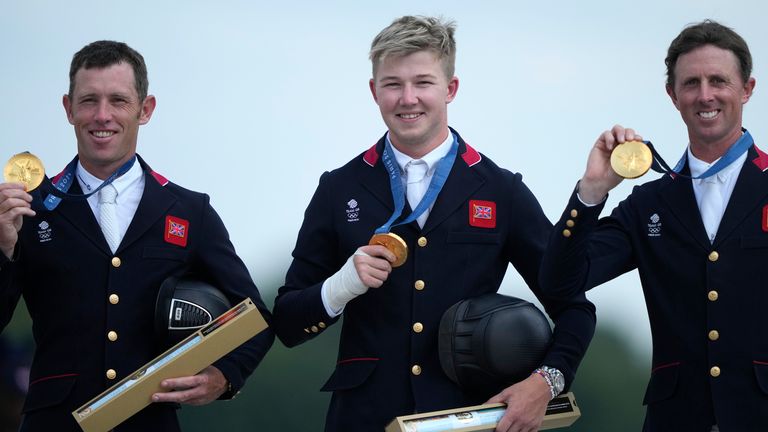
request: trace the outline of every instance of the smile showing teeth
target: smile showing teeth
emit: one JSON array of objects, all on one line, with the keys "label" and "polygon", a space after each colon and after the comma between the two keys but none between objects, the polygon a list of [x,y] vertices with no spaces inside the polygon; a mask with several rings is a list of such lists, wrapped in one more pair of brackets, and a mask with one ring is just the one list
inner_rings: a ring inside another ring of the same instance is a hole
[{"label": "smile showing teeth", "polygon": [[698,115],[703,118],[707,119],[711,119],[715,117],[719,112],[719,110],[713,110],[715,111],[703,112],[699,112]]},{"label": "smile showing teeth", "polygon": [[399,114],[400,117],[406,119],[414,119],[420,116],[422,114],[418,113],[414,113],[416,114]]}]

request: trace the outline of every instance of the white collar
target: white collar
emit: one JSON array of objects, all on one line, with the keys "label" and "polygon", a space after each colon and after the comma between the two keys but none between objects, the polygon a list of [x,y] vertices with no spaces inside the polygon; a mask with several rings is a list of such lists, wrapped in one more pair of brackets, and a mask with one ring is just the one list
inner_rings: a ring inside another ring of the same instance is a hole
[{"label": "white collar", "polygon": [[[419,159],[427,164],[427,174],[432,173],[436,168],[437,162],[449,153],[454,137],[453,133],[449,131],[446,140],[437,147]],[[386,138],[387,143],[391,146],[396,160],[402,172],[404,172],[406,165],[410,162],[416,160],[398,150],[390,141],[389,133],[387,133]]]},{"label": "white collar", "polygon": [[[699,159],[694,156],[689,145],[687,150],[688,162],[690,171],[692,177],[696,177],[702,174],[721,159],[721,158],[709,163]],[[715,178],[720,182],[725,182],[734,172],[736,170],[742,166],[747,156],[747,152],[745,152],[740,157],[733,161],[728,165],[717,173],[713,178]],[[699,181],[703,181],[707,179],[699,179]]]},{"label": "white collar", "polygon": [[[118,193],[118,196],[137,180],[141,178],[143,173],[140,163],[136,160],[131,168],[124,174],[115,179],[112,184],[116,189]],[[76,170],[76,176],[84,193],[89,193],[98,188],[104,181],[95,176],[86,170],[78,159]]]}]

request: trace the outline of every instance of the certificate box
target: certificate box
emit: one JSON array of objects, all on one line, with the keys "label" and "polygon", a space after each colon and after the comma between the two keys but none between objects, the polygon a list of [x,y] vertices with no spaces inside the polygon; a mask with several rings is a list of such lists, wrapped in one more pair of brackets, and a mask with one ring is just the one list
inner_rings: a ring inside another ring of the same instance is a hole
[{"label": "certificate box", "polygon": [[164,379],[195,375],[266,328],[267,324],[250,298],[248,298],[215,319],[85,404],[71,413],[84,432],[104,432],[112,429],[151,403],[151,394],[163,391],[159,385]]},{"label": "certificate box", "polygon": [[[495,404],[480,405],[397,417],[387,425],[385,432],[493,432],[506,407],[505,404],[497,403]],[[581,414],[574,398],[573,393],[569,392],[555,398],[550,401],[540,430],[554,429],[570,426]]]}]

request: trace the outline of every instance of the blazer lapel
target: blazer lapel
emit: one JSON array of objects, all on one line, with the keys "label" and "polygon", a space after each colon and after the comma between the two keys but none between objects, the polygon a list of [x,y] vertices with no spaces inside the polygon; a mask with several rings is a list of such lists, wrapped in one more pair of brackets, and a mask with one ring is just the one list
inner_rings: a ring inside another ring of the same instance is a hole
[{"label": "blazer lapel", "polygon": [[[385,137],[383,137],[363,155],[363,162],[367,165],[363,169],[361,176],[361,184],[366,189],[384,205],[390,212],[394,210],[394,203],[392,195],[389,176],[386,169],[380,159],[384,149]],[[385,219],[382,224],[387,220]]]},{"label": "blazer lapel", "polygon": [[434,229],[466,203],[469,198],[485,183],[485,179],[477,170],[472,168],[467,161],[466,156],[468,152],[477,155],[479,162],[479,155],[474,150],[469,148],[463,140],[459,137],[459,146],[458,153],[450,173],[432,208],[422,231],[426,233]]},{"label": "blazer lapel", "polygon": [[[85,199],[63,199],[53,212],[57,213],[62,217],[66,219],[91,242],[107,254],[112,255],[111,251],[89,204]],[[68,192],[74,194],[83,194],[78,181],[74,181]]]},{"label": "blazer lapel", "polygon": [[145,185],[143,194],[136,212],[118,249],[118,251],[128,246],[139,239],[156,223],[158,219],[164,216],[177,200],[177,197],[162,185],[151,175],[149,167],[140,159],[144,171]]},{"label": "blazer lapel", "polygon": [[[711,249],[711,245],[705,229],[695,197],[691,180],[688,178],[677,176],[674,178],[669,178],[667,186],[660,190],[661,199],[665,202],[670,211],[679,221],[681,226],[705,249]],[[682,174],[690,176],[690,172],[687,163],[682,172]]]},{"label": "blazer lapel", "polygon": [[753,145],[748,152],[748,156],[740,172],[718,229],[714,244],[716,245],[729,236],[736,228],[765,198],[768,193],[768,174],[763,170],[765,166],[764,162],[768,157]]}]

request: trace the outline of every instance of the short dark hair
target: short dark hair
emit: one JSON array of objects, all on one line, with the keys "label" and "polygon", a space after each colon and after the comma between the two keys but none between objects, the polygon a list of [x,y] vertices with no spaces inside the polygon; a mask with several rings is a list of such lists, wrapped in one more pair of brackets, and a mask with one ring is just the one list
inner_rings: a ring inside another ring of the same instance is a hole
[{"label": "short dark hair", "polygon": [[673,87],[675,82],[674,69],[680,56],[705,45],[713,45],[719,48],[733,52],[737,58],[739,63],[742,80],[745,84],[751,76],[752,66],[752,58],[746,41],[732,29],[716,22],[711,20],[705,20],[700,23],[694,24],[685,28],[671,43],[665,61],[667,68],[667,85]]},{"label": "short dark hair", "polygon": [[101,69],[120,63],[127,63],[133,68],[135,83],[135,87],[139,97],[140,102],[144,100],[148,93],[148,81],[146,64],[142,55],[124,43],[115,41],[101,40],[89,44],[84,47],[74,55],[71,63],[69,77],[70,81],[69,88],[69,97],[71,98],[73,94],[75,82],[75,75],[81,68],[86,69],[97,68]]}]

